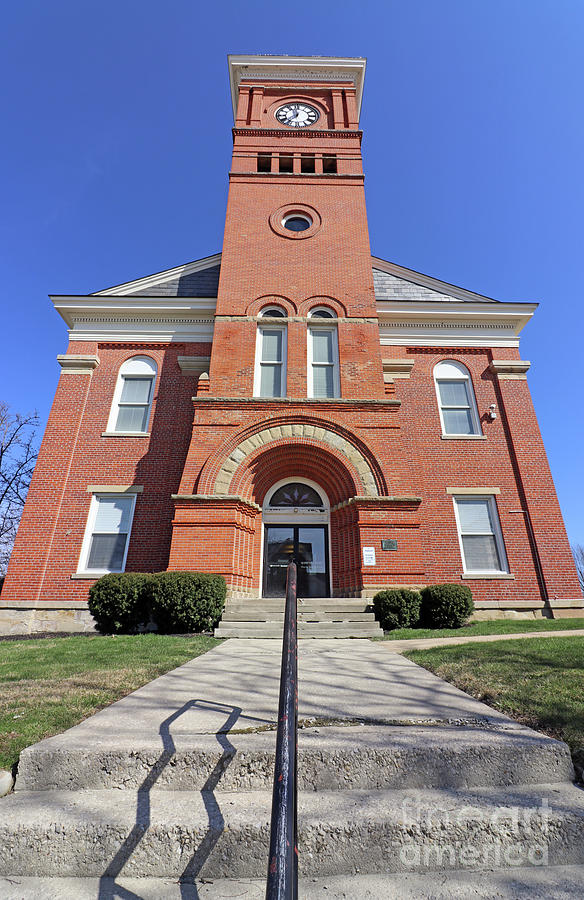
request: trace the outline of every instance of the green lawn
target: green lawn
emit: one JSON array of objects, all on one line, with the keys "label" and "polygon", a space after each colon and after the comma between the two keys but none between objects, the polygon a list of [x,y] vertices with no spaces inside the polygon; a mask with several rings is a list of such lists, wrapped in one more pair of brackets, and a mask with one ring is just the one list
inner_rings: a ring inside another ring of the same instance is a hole
[{"label": "green lawn", "polygon": [[579,636],[550,638],[528,638],[518,641],[500,641],[407,651],[407,657],[482,701],[529,726],[566,741],[573,751],[584,746],[584,638]]},{"label": "green lawn", "polygon": [[209,636],[176,636],[146,634],[130,636],[77,636],[31,640],[0,641],[0,768],[12,768],[22,749],[46,737],[64,731],[158,676],[209,650],[221,642]]},{"label": "green lawn", "polygon": [[506,634],[555,630],[584,629],[584,618],[572,618],[568,619],[495,620],[475,622],[457,629],[436,629],[408,628],[396,629],[385,633],[382,638],[372,638],[376,640],[395,640],[449,637],[475,636],[495,634]]}]

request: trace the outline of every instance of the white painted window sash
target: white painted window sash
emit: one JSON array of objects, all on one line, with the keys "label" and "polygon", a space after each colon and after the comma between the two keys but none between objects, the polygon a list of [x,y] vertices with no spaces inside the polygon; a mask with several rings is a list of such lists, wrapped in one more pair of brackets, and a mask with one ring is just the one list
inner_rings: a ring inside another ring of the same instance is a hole
[{"label": "white painted window sash", "polygon": [[[255,398],[264,396],[268,399],[273,396],[280,397],[286,397],[287,357],[287,326],[279,326],[277,318],[270,318],[266,324],[258,326],[256,338],[256,346],[254,370],[254,384],[253,391]],[[263,366],[280,366],[280,393],[276,395],[270,394],[262,395],[262,370]],[[272,360],[265,357],[264,332],[272,332],[277,331],[282,334],[281,345],[281,358]]]},{"label": "white painted window sash", "polygon": [[[509,569],[495,496],[491,495],[476,495],[463,494],[453,496],[453,503],[463,569],[464,574],[470,574],[474,575],[481,574],[489,575],[498,574],[509,574]],[[500,568],[473,568],[467,564],[466,556],[463,538],[471,536],[493,536],[496,547]],[[492,529],[477,531],[464,531],[461,522],[459,504],[470,500],[484,503],[487,508]]]},{"label": "white painted window sash", "polygon": [[[314,373],[316,368],[324,368],[331,369],[333,374],[332,382],[333,384],[333,392],[330,398],[332,399],[340,397],[340,379],[339,366],[338,337],[337,326],[314,324],[312,322],[308,329],[307,352],[307,396],[311,398],[315,398],[315,384]],[[314,335],[318,332],[326,332],[332,334],[332,360],[328,362],[318,362],[314,360]],[[327,399],[327,397],[319,397],[316,399]]]},{"label": "white painted window sash", "polygon": [[[125,568],[131,533],[136,500],[136,493],[130,493],[124,494],[106,492],[92,495],[89,513],[79,559],[78,574],[94,574],[98,576],[115,572],[124,572]],[[125,546],[121,568],[115,569],[89,568],[89,561],[94,534],[126,534]],[[128,503],[128,532],[96,532],[95,528],[101,500],[119,500],[122,496]]]}]

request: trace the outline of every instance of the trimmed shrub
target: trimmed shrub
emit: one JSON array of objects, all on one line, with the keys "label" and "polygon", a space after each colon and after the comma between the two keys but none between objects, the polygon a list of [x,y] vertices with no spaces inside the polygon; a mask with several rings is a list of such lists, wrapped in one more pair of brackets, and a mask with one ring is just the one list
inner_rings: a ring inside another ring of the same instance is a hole
[{"label": "trimmed shrub", "polygon": [[151,613],[159,631],[163,633],[177,633],[211,631],[219,621],[223,610],[226,593],[226,582],[222,576],[210,574],[187,572],[169,572],[153,575],[151,583]]},{"label": "trimmed shrub", "polygon": [[474,610],[474,605],[470,588],[464,585],[446,583],[428,586],[421,591],[422,601],[420,616],[420,624],[425,627],[438,628],[457,628],[463,626]]},{"label": "trimmed shrub", "polygon": [[147,624],[150,618],[149,587],[152,576],[138,573],[112,573],[102,577],[89,589],[88,608],[96,621],[98,629],[104,634],[134,633]]},{"label": "trimmed shrub", "polygon": [[406,589],[391,589],[377,593],[373,598],[373,604],[376,618],[384,630],[391,630],[399,628],[415,627],[418,623],[420,614],[421,596],[418,591]]}]

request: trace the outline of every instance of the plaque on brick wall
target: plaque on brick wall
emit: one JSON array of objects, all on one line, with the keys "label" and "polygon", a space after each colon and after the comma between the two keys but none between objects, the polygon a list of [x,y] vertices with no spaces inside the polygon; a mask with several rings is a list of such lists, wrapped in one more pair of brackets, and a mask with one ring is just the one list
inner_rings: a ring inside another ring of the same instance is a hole
[{"label": "plaque on brick wall", "polygon": [[397,540],[393,539],[381,539],[381,546],[382,550],[387,551],[395,551],[398,549],[398,545]]},{"label": "plaque on brick wall", "polygon": [[375,547],[364,547],[362,548],[363,552],[363,562],[364,566],[375,566],[376,562]]}]

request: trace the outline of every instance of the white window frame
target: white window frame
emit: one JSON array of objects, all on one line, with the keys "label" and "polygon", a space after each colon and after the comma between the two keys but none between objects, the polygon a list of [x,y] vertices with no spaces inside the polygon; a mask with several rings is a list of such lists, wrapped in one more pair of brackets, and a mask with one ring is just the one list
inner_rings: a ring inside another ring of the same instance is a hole
[{"label": "white window frame", "polygon": [[[470,372],[465,365],[455,360],[441,360],[434,368],[433,376],[442,432],[442,436],[467,438],[483,436],[476,400],[475,394]],[[443,409],[455,408],[459,409],[463,407],[447,407],[442,402],[439,386],[440,381],[458,381],[465,384],[466,397],[471,418],[472,431],[468,433],[451,432],[447,430],[443,413]],[[446,376],[440,377],[440,369],[448,366],[452,371]]]},{"label": "white window frame", "polygon": [[[266,317],[266,321],[258,325],[256,337],[256,343],[254,373],[254,397],[265,399],[279,399],[286,396],[287,386],[287,328],[286,324],[281,324],[281,317]],[[275,397],[273,396],[263,396],[261,393],[261,376],[263,341],[263,332],[267,330],[272,331],[280,331],[282,334],[282,358],[280,363],[281,367],[281,393]]]},{"label": "white window frame", "polygon": [[107,435],[148,435],[150,431],[126,431],[117,429],[117,424],[124,382],[126,378],[151,378],[151,384],[147,418],[147,429],[149,428],[157,371],[157,364],[152,358],[145,356],[135,356],[126,360],[119,369],[106,430]]},{"label": "white window frame", "polygon": [[[452,495],[460,551],[464,574],[475,575],[509,575],[509,568],[496,501],[495,494],[462,493]],[[462,531],[459,514],[458,503],[465,500],[484,501],[488,506],[493,527],[493,532],[481,532],[481,534],[492,534],[495,539],[495,543],[502,568],[498,569],[474,569],[468,568],[465,556]]]},{"label": "white window frame", "polygon": [[[111,492],[106,489],[92,493],[89,512],[80,554],[77,574],[90,574],[99,577],[106,574],[124,572],[125,568],[132,529],[137,494],[137,490],[116,491],[113,486]],[[88,564],[92,541],[100,500],[105,499],[120,499],[121,496],[131,500],[129,519],[128,532],[121,569],[89,569]]]},{"label": "white window frame", "polygon": [[[340,398],[340,379],[339,362],[338,339],[338,332],[336,324],[332,325],[330,319],[311,318],[307,330],[307,397],[314,399],[335,399]],[[317,331],[321,332],[324,331],[330,332],[333,336],[333,360],[332,364],[333,372],[333,390],[334,392],[332,397],[314,397],[313,365],[322,365],[313,362],[313,334]]]}]

